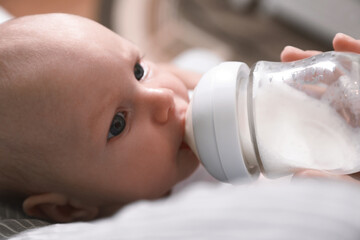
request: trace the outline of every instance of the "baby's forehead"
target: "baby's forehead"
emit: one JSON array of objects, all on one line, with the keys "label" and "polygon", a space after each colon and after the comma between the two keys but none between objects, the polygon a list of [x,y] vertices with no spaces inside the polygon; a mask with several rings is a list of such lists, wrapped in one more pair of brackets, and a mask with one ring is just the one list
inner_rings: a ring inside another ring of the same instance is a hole
[{"label": "baby's forehead", "polygon": [[[8,31],[8,35],[0,39],[0,51],[7,53],[0,56],[0,62],[6,58],[10,73],[15,75],[18,82],[22,81],[29,88],[24,93],[40,93],[28,96],[32,98],[52,98],[55,104],[57,100],[64,107],[75,95],[82,95],[87,98],[94,96],[97,90],[98,82],[104,81],[112,73],[122,73],[117,70],[126,67],[131,71],[139,53],[138,49],[132,44],[111,31],[92,21],[79,17],[60,14],[45,15],[25,17],[0,27],[0,33]],[[9,45],[1,39],[17,39]],[[1,48],[2,43],[7,44],[11,48]],[[27,91],[32,88],[35,91]]]},{"label": "baby's forehead", "polygon": [[[134,45],[103,26],[91,20],[73,15],[61,14],[46,14],[42,15],[36,15],[19,18],[12,20],[0,25],[0,32],[1,36],[0,41],[1,45],[7,45],[14,46],[15,44],[19,45],[23,44],[24,45],[29,44],[37,50],[43,52],[59,50],[58,54],[78,51],[79,52],[95,50],[101,51],[102,50],[115,47],[134,48]],[[36,46],[43,46],[39,49],[36,49]]]},{"label": "baby's forehead", "polygon": [[[90,20],[74,16],[61,14],[44,15],[32,16],[16,19],[0,26],[0,51],[2,47],[2,53],[7,52],[9,57],[16,60],[16,64],[20,64],[24,63],[30,65],[32,69],[38,69],[49,67],[50,64],[55,65],[58,69],[69,64],[72,65],[69,70],[76,71],[76,65],[90,61],[94,62],[101,59],[109,60],[109,56],[117,54],[125,57],[139,51],[134,45],[102,26]],[[24,68],[24,71],[31,69]]]}]

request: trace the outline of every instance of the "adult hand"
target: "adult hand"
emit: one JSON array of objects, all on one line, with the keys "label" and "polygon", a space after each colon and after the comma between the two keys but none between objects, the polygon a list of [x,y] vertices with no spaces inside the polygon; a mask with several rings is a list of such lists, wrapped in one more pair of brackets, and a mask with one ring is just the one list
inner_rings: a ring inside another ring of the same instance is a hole
[{"label": "adult hand", "polygon": [[[339,34],[336,34],[333,40],[333,46],[335,51],[352,52],[359,53],[360,55],[360,40],[357,40],[349,36],[342,33],[337,33]],[[320,51],[312,50],[307,50],[305,51],[295,47],[291,46],[286,46],[283,50],[281,54],[281,61],[286,62],[294,61],[306,58],[321,53]]]},{"label": "adult hand", "polygon": [[318,179],[325,178],[337,180],[352,182],[359,184],[360,184],[360,172],[348,175],[343,175],[333,174],[328,172],[317,170],[307,169],[309,170],[302,170],[297,172],[293,175],[293,179],[306,178],[320,178]]}]

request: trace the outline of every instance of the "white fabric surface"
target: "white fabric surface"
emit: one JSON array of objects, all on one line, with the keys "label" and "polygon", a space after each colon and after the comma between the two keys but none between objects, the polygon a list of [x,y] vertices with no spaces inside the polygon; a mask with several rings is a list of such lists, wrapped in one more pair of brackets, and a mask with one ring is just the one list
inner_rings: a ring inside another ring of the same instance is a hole
[{"label": "white fabric surface", "polygon": [[323,239],[330,240],[360,240],[360,191],[359,186],[346,183],[330,181],[306,181],[294,183],[265,183],[261,183],[240,186],[197,184],[167,199],[152,202],[144,201],[130,205],[117,213],[113,218],[86,223],[59,224],[25,232],[11,239],[22,240],[55,240],[59,239],[90,240],[101,239],[112,240],[119,239],[148,240],[177,239],[198,240],[233,239],[260,240],[264,239],[285,240]]},{"label": "white fabric surface", "polygon": [[12,18],[12,15],[6,11],[3,7],[0,6],[0,24]]},{"label": "white fabric surface", "polygon": [[224,60],[219,56],[215,53],[207,49],[199,48],[193,48],[183,52],[173,59],[172,63],[180,68],[200,73],[204,73],[217,65]]}]

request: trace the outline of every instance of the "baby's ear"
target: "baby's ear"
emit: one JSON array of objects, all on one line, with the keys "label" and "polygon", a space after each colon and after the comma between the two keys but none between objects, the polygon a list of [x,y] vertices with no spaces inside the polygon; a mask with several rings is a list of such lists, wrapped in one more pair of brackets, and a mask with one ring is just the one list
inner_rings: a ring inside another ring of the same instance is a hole
[{"label": "baby's ear", "polygon": [[23,209],[26,214],[30,216],[39,218],[41,219],[64,223],[65,222],[82,221],[86,221],[94,219],[98,215],[99,209],[95,206],[90,206],[77,201],[71,200],[66,196],[62,194],[54,193],[44,193],[42,194],[38,194],[27,197],[23,203]]}]

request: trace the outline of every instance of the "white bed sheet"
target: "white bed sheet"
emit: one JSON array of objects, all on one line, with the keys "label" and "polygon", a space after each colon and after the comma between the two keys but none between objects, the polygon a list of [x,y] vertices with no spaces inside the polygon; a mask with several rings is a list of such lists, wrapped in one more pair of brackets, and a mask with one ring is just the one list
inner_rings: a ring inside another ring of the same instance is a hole
[{"label": "white bed sheet", "polygon": [[0,24],[12,18],[14,17],[9,13],[2,7],[0,5]]},{"label": "white bed sheet", "polygon": [[347,240],[360,240],[360,185],[325,180],[323,181],[301,181],[293,183],[265,182],[249,185],[234,186],[228,185],[213,185],[204,183],[196,184],[166,199],[154,201],[141,201],[124,208],[111,218],[87,223],[57,224],[25,232],[12,239],[17,240],[32,239],[43,240],[68,239],[81,240],[104,239],[109,240],[116,239],[153,240],[172,239],[204,239],[208,240],[219,239],[250,239],[302,240],[306,239]]}]

